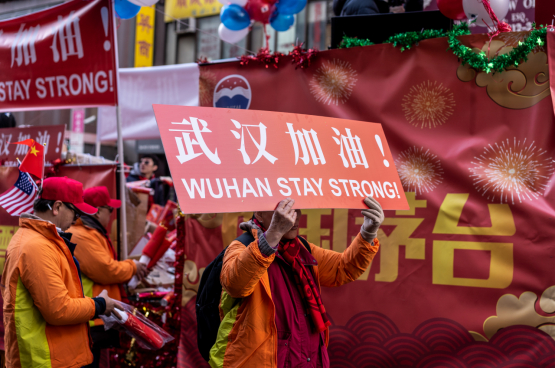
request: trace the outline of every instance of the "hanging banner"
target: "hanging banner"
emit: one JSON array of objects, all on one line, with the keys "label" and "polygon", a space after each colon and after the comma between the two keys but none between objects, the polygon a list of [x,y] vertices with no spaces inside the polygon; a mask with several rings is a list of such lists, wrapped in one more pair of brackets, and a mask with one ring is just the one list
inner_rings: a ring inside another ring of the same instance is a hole
[{"label": "hanging banner", "polygon": [[193,17],[201,17],[219,14],[223,4],[215,0],[165,0],[165,22],[172,22],[178,19]]},{"label": "hanging banner", "polygon": [[[329,353],[332,367],[474,367],[545,366],[555,360],[555,276],[553,272],[555,200],[555,121],[549,87],[551,75],[545,45],[538,45],[523,63],[502,73],[488,74],[468,67],[449,51],[446,38],[426,40],[403,52],[389,44],[321,51],[308,68],[296,70],[288,56],[280,59],[277,71],[252,62],[242,67],[239,62],[201,66],[201,94],[214,98],[201,100],[204,106],[231,105],[217,88],[219,82],[239,75],[248,81],[248,89],[233,88],[226,97],[243,96],[250,103],[243,108],[379,122],[383,128],[410,207],[409,211],[387,211],[378,235],[381,247],[368,270],[355,282],[336,288],[322,288],[322,300],[331,319]],[[237,225],[252,213],[238,213],[189,218],[186,225],[182,334],[178,367],[207,367],[196,349],[195,292],[204,268],[238,235]],[[299,232],[315,245],[340,252],[348,247],[362,224],[361,210],[313,209],[303,211]],[[462,43],[491,57],[513,51],[526,33],[508,33],[490,40],[486,34],[459,37]]]},{"label": "hanging banner", "polygon": [[115,105],[117,101],[116,66],[112,4],[111,0],[96,0],[86,1],[74,0],[42,11],[0,22],[0,111],[10,111],[69,108],[73,106],[88,107]]},{"label": "hanging banner", "polygon": [[[199,70],[197,62],[182,64],[140,68],[125,68],[119,69],[119,81],[120,97],[119,104],[121,111],[122,136],[124,140],[131,139],[141,140],[146,139],[159,139],[160,135],[152,108],[152,104],[159,103],[188,106],[199,106]],[[117,140],[117,123],[115,107],[100,107],[98,111],[97,138],[100,142]]]},{"label": "hanging banner", "polygon": [[54,125],[50,126],[36,126],[24,128],[6,128],[0,129],[0,161],[3,166],[18,166],[17,157],[22,161],[30,147],[25,145],[17,145],[12,143],[23,141],[27,139],[33,139],[40,144],[45,145],[45,160],[47,163],[55,160],[61,157],[65,129],[65,125]]},{"label": "hanging banner", "polygon": [[368,195],[378,199],[384,209],[408,209],[400,181],[381,126],[377,124],[313,116],[256,111],[163,105],[153,105],[164,148],[173,179],[178,183],[175,187],[181,208],[184,213],[213,213],[254,210],[273,210],[279,200],[289,196],[295,199],[295,208],[367,208],[362,201]]},{"label": "hanging banner", "polygon": [[151,67],[153,64],[155,21],[155,5],[150,6],[143,6],[136,17],[135,38],[135,48],[134,67]]}]

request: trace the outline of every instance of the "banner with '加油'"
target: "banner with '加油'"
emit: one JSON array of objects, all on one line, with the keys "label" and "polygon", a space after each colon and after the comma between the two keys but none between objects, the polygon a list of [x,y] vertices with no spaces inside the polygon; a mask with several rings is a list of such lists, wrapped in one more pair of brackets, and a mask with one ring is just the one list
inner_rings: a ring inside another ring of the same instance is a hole
[{"label": "banner with '\u52a0\u6cb9'", "polygon": [[[486,73],[463,64],[448,48],[446,38],[425,40],[405,52],[388,44],[320,52],[307,68],[296,68],[288,57],[280,58],[276,68],[267,68],[254,61],[200,66],[200,101],[202,106],[287,112],[380,123],[411,209],[388,211],[378,234],[381,247],[371,266],[357,281],[337,288],[322,288],[322,298],[331,320],[329,352],[332,367],[472,367],[482,364],[489,367],[547,367],[555,361],[555,243],[555,194],[553,179],[555,152],[555,129],[547,50],[555,45],[551,42],[535,47],[526,60],[500,73]],[[199,367],[203,362],[195,348],[194,302],[198,279],[209,262],[238,235],[237,224],[252,214],[245,212],[186,219],[185,224],[185,262],[181,345],[178,358],[181,367]],[[303,210],[299,233],[316,245],[342,253],[357,233],[363,220],[360,210],[321,209]],[[458,38],[475,52],[494,57],[512,52],[529,34],[525,32],[502,34],[491,41],[484,34]]]}]

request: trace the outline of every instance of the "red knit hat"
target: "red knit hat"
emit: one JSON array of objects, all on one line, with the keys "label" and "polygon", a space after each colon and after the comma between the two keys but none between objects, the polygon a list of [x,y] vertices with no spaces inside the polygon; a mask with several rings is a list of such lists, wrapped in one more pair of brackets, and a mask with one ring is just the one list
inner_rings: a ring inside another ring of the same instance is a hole
[{"label": "red knit hat", "polygon": [[89,188],[84,191],[84,199],[85,203],[97,208],[99,207],[108,206],[116,209],[121,207],[121,200],[111,199],[108,190],[105,186],[99,186],[95,187]]},{"label": "red knit hat", "polygon": [[97,209],[85,203],[83,196],[83,185],[78,181],[64,177],[51,177],[43,180],[42,192],[40,198],[48,200],[60,201],[72,204],[76,208],[83,213],[90,215],[97,213]]}]

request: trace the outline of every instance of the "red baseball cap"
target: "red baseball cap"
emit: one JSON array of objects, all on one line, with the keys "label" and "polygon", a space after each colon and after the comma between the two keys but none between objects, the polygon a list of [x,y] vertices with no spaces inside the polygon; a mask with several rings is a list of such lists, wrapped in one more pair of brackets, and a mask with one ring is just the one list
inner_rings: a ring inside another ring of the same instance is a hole
[{"label": "red baseball cap", "polygon": [[95,187],[89,188],[84,191],[84,199],[85,203],[97,208],[99,207],[108,206],[116,209],[121,207],[121,200],[111,199],[108,191],[105,186],[99,186]]},{"label": "red baseball cap", "polygon": [[43,181],[41,197],[42,199],[66,202],[71,204],[80,211],[85,214],[91,215],[96,213],[97,209],[85,203],[83,193],[83,185],[78,181],[64,177],[50,177]]}]

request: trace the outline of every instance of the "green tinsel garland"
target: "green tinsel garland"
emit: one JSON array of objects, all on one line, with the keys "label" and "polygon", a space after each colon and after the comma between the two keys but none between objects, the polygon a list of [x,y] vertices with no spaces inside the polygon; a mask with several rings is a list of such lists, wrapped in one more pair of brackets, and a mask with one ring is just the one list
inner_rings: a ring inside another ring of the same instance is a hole
[{"label": "green tinsel garland", "polygon": [[546,39],[546,34],[547,30],[543,25],[538,29],[534,29],[524,41],[519,41],[519,45],[507,54],[499,55],[489,60],[484,50],[477,54],[470,48],[461,44],[455,35],[448,35],[448,41],[449,47],[457,57],[461,59],[463,65],[467,64],[473,68],[487,73],[494,72],[501,72],[509,67],[518,67],[519,63],[527,61],[527,58],[534,48],[545,45]]},{"label": "green tinsel garland", "polygon": [[355,37],[350,37],[344,36],[339,46],[339,48],[348,48],[361,46],[365,46],[374,45],[374,43],[367,39],[359,39]]},{"label": "green tinsel garland", "polygon": [[469,28],[467,23],[463,22],[463,23],[454,26],[452,31],[434,30],[424,30],[421,32],[411,32],[403,33],[392,36],[383,43],[392,43],[394,47],[400,46],[402,51],[408,50],[414,45],[423,40],[434,38],[446,37],[450,35],[461,36],[470,34]]},{"label": "green tinsel garland", "polygon": [[[522,62],[527,60],[527,56],[534,48],[545,45],[546,39],[546,33],[547,29],[543,25],[538,29],[534,29],[529,36],[508,54],[500,55],[488,60],[486,53],[482,51],[477,54],[470,48],[461,44],[457,37],[470,34],[467,23],[464,22],[458,25],[455,25],[451,31],[433,30],[425,30],[421,32],[408,32],[395,35],[386,40],[384,43],[392,43],[394,47],[400,46],[401,51],[408,50],[414,45],[423,40],[433,38],[444,37],[448,38],[449,49],[461,60],[463,65],[467,64],[473,68],[487,73],[494,72],[501,72],[509,67],[517,67]],[[345,48],[372,45],[371,41],[344,36],[339,48]]]}]

